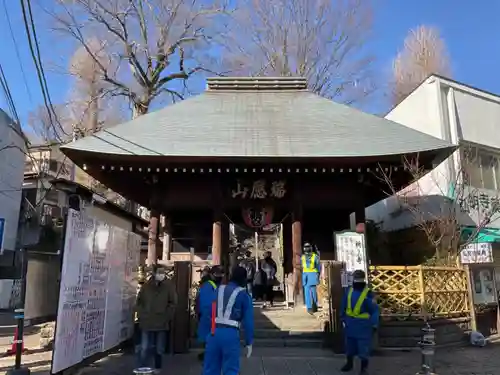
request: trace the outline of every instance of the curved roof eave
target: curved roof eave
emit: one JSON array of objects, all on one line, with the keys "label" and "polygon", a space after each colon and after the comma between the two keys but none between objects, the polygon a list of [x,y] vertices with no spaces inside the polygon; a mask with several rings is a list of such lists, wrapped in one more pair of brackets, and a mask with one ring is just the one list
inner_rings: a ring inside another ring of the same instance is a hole
[{"label": "curved roof eave", "polygon": [[159,165],[174,163],[227,163],[244,162],[267,163],[278,162],[282,164],[291,163],[326,163],[342,165],[367,164],[377,162],[403,162],[404,157],[408,155],[417,155],[436,166],[442,162],[447,158],[456,150],[458,146],[452,145],[437,149],[425,150],[413,150],[407,153],[376,155],[359,155],[355,156],[347,155],[291,156],[270,156],[262,155],[249,157],[240,155],[228,156],[182,155],[142,155],[126,154],[106,153],[94,151],[88,151],[62,147],[61,150],[65,154],[77,164],[81,166],[86,162],[97,164],[101,163],[104,165],[113,164],[120,165],[148,163]]},{"label": "curved roof eave", "polygon": [[[328,100],[306,90],[286,88],[286,82],[282,82],[282,89],[243,90],[214,89],[154,112],[149,113],[122,124],[109,128],[66,145],[62,149],[69,154],[78,152],[99,154],[107,158],[114,154],[118,157],[128,156],[179,158],[185,157],[200,158],[312,158],[368,158],[420,153],[435,150],[454,149],[450,143],[415,130],[384,118],[365,113],[351,107]],[[277,78],[278,85],[282,78]]]}]

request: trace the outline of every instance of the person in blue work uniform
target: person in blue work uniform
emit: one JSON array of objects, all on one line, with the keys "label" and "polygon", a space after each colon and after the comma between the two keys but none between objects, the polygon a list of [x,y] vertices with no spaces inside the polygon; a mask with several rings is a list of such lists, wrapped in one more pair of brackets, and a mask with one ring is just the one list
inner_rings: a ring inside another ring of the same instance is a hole
[{"label": "person in blue work uniform", "polygon": [[246,291],[246,270],[239,266],[234,268],[231,274],[230,282],[226,285],[221,285],[217,290],[217,297],[214,305],[215,309],[215,318],[212,324],[212,331],[207,339],[205,356],[203,370],[203,375],[238,375],[240,371],[240,326],[244,331],[245,346],[247,350],[246,355],[247,359],[251,356],[254,333],[253,308],[251,297]]},{"label": "person in blue work uniform", "polygon": [[[209,336],[211,324],[211,316],[212,302],[215,301],[216,295],[216,290],[218,286],[213,272],[209,266],[202,268],[198,294],[196,300],[196,311],[198,319],[197,334],[197,340],[204,346],[206,341],[206,337]],[[204,355],[204,351],[198,354],[198,360],[203,361]]]},{"label": "person in blue work uniform", "polygon": [[359,357],[361,361],[360,375],[367,375],[373,335],[377,330],[379,318],[379,308],[365,280],[365,272],[361,270],[356,270],[353,274],[353,282],[352,287],[348,288],[343,297],[341,309],[341,316],[344,327],[346,358],[346,363],[341,369],[342,372],[348,372],[352,370],[354,365],[353,361],[355,356]]},{"label": "person in blue work uniform", "polygon": [[309,243],[305,243],[303,249],[303,254],[301,258],[302,270],[302,279],[304,290],[306,307],[309,314],[312,314],[317,311],[318,300],[317,291],[317,286],[319,282],[319,277],[320,263],[319,256],[313,252],[313,246]]}]

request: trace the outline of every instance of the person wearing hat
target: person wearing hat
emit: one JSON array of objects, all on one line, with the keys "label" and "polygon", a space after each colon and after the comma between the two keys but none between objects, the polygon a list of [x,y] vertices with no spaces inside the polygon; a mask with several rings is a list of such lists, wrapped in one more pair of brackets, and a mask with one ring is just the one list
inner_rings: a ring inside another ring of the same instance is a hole
[{"label": "person wearing hat", "polygon": [[[199,290],[197,296],[195,305],[196,307],[196,313],[198,318],[197,337],[198,342],[204,346],[206,341],[206,338],[210,332],[211,318],[211,310],[212,302],[215,301],[217,285],[211,269],[209,266],[205,266],[201,271],[201,276],[199,284]],[[198,354],[198,360],[203,361],[204,355],[204,351]]]},{"label": "person wearing hat", "polygon": [[211,274],[213,279],[217,286],[219,286],[222,282],[224,278],[224,271],[222,267],[218,265],[215,265],[211,267]]},{"label": "person wearing hat", "polygon": [[311,243],[305,243],[303,249],[303,254],[301,258],[302,270],[302,279],[305,297],[305,301],[308,313],[312,315],[317,309],[318,303],[317,286],[319,282],[319,278],[320,262],[319,257],[313,250]]},{"label": "person wearing hat", "polygon": [[352,370],[354,365],[353,361],[355,356],[359,357],[361,361],[360,375],[367,375],[373,333],[377,330],[379,318],[379,308],[374,298],[373,294],[367,285],[365,272],[361,270],[357,270],[353,272],[353,281],[352,286],[347,289],[342,301],[341,314],[342,322],[344,326],[344,330],[346,350],[346,363],[341,369],[342,372],[348,372]]},{"label": "person wearing hat", "polygon": [[229,283],[218,287],[216,300],[214,304],[214,314],[212,322],[211,333],[207,338],[205,357],[203,368],[203,375],[238,375],[240,372],[240,328],[243,327],[247,358],[251,357],[254,334],[253,307],[251,297],[246,291],[247,274],[245,268],[238,266],[233,269]]}]

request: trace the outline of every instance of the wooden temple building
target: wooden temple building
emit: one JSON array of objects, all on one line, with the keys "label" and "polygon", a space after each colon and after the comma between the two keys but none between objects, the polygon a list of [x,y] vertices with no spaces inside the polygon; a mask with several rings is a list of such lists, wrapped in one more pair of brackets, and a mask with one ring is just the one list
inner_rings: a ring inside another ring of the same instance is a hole
[{"label": "wooden temple building", "polygon": [[248,224],[257,227],[270,223],[283,223],[284,260],[283,265],[285,274],[294,274],[296,295],[300,295],[300,255],[304,241],[314,242],[322,254],[334,252],[333,232],[349,229],[349,215],[355,211],[356,223],[364,222],[364,208],[384,198],[389,190],[383,176],[387,176],[396,190],[408,184],[412,177],[404,167],[404,158],[415,158],[423,168],[430,170],[450,155],[456,146],[399,124],[326,99],[308,91],[306,79],[300,78],[208,78],[206,92],[186,100],[78,140],[63,147],[63,152],[80,167],[111,189],[151,210],[149,262],[158,259],[155,246],[160,214],[164,215],[167,223],[165,230],[173,237],[191,237],[196,252],[206,252],[211,245],[213,264],[221,264],[228,255],[230,222]]}]

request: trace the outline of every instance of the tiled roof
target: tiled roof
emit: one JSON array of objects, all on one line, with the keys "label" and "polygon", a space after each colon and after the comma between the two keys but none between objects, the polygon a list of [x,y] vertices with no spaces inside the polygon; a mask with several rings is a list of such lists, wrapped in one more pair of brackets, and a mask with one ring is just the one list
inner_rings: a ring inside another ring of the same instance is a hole
[{"label": "tiled roof", "polygon": [[107,154],[158,156],[269,157],[295,158],[300,157],[363,157],[404,154],[454,148],[449,143],[383,118],[368,114],[321,97],[307,90],[305,80],[300,78],[213,78],[208,80],[208,89],[199,95],[84,138],[62,147],[68,149]]}]

